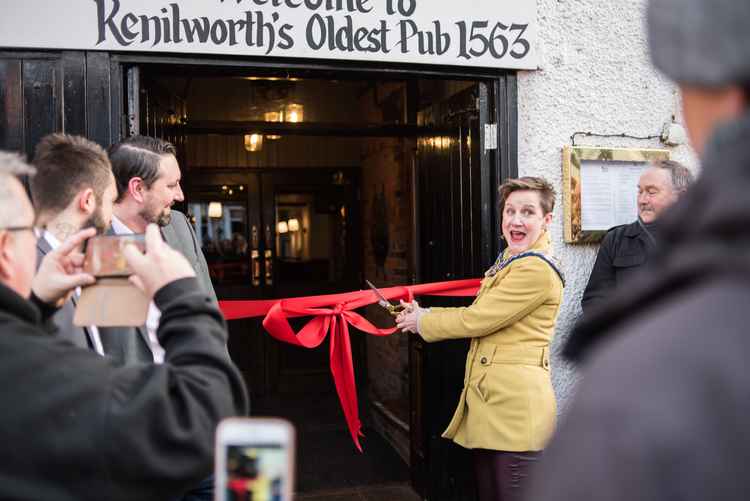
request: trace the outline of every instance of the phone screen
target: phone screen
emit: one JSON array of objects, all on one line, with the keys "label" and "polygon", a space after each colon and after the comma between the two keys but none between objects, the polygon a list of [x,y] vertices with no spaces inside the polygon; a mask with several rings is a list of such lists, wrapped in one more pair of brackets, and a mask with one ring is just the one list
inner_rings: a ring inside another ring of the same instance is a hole
[{"label": "phone screen", "polygon": [[133,234],[131,235],[109,235],[93,237],[86,242],[85,257],[83,268],[85,272],[89,273],[98,278],[103,277],[117,277],[128,276],[133,273],[122,254],[126,244],[134,244],[143,253],[145,249],[145,239],[143,234]]},{"label": "phone screen", "polygon": [[226,446],[226,453],[225,462],[226,470],[224,492],[226,501],[286,501],[283,496],[286,489],[285,483],[291,481],[287,478],[289,461],[288,449],[277,443],[256,443],[244,445],[232,444]]}]

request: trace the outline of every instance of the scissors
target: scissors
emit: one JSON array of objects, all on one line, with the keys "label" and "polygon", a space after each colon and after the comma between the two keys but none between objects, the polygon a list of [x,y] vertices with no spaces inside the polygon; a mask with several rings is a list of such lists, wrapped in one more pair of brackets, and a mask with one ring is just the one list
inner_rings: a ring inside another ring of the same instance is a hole
[{"label": "scissors", "polygon": [[389,312],[392,316],[396,316],[406,308],[401,305],[394,305],[389,302],[382,294],[369,280],[365,280],[366,283],[372,290],[376,295],[378,299],[378,304]]}]

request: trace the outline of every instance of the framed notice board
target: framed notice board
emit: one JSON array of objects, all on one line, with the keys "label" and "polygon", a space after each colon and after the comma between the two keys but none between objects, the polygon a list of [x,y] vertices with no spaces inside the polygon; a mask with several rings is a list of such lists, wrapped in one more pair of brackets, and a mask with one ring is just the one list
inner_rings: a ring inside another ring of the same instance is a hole
[{"label": "framed notice board", "polygon": [[595,243],[601,240],[609,228],[634,221],[637,216],[637,183],[642,172],[647,169],[652,161],[668,160],[670,155],[669,150],[653,149],[578,147],[564,146],[563,151],[563,179],[564,235],[566,243]]}]

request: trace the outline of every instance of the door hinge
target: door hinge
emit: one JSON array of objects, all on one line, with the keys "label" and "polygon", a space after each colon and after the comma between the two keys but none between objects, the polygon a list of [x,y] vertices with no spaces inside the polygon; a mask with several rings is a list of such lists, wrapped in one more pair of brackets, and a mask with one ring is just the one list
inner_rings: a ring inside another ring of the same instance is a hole
[{"label": "door hinge", "polygon": [[497,149],[497,124],[495,123],[484,124],[484,130],[485,134],[484,141],[484,149],[485,151]]}]

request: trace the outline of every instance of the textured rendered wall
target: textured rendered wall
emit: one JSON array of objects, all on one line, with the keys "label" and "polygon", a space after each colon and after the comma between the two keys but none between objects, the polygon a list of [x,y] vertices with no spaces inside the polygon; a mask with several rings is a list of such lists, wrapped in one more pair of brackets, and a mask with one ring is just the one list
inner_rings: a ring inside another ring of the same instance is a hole
[{"label": "textured rendered wall", "polygon": [[[642,0],[537,0],[541,54],[539,71],[520,72],[518,80],[519,98],[519,175],[541,175],[549,179],[562,191],[561,147],[570,144],[570,136],[577,131],[589,131],[604,134],[625,133],[636,136],[659,135],[664,124],[674,115],[680,123],[679,97],[674,86],[654,70],[649,61],[644,21],[646,1]],[[562,197],[558,196],[552,229],[556,253],[563,261],[567,283],[554,346],[554,383],[562,413],[569,401],[576,378],[576,373],[559,358],[559,350],[580,313],[580,299],[596,255],[597,246],[571,246],[563,243]],[[575,144],[593,146],[667,148],[658,139],[642,141],[621,138],[611,139],[578,137]],[[670,147],[673,158],[696,170],[697,163],[689,146]]]}]

